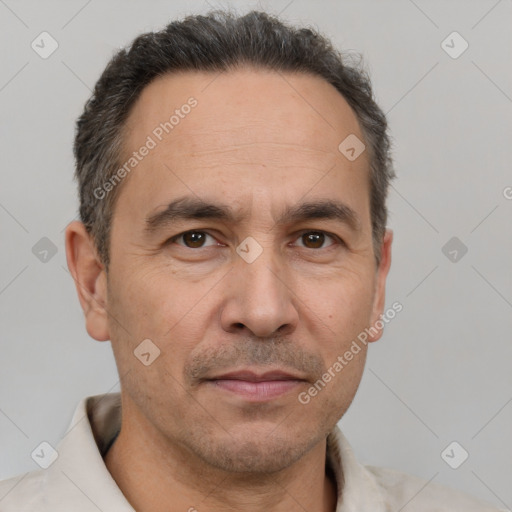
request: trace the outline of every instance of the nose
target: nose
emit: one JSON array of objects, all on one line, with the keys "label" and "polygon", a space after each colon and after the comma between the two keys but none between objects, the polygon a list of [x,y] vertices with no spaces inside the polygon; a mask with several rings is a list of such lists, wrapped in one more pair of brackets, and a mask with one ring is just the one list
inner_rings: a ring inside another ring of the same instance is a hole
[{"label": "nose", "polygon": [[247,329],[253,336],[262,338],[290,334],[296,329],[298,322],[297,298],[293,291],[293,285],[286,270],[277,264],[271,250],[267,248],[254,262],[248,263],[241,258],[234,263],[235,267],[228,275],[227,288],[227,298],[221,313],[221,320],[222,328],[227,332],[240,334]]}]

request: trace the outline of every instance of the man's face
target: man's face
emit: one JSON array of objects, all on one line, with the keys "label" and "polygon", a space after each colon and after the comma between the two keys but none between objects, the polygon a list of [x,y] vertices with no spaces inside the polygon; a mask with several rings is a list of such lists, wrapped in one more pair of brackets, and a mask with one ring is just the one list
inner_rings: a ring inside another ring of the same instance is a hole
[{"label": "man's face", "polygon": [[[332,86],[316,77],[249,70],[221,74],[189,73],[159,78],[143,90],[126,123],[123,163],[151,137],[157,144],[124,181],[114,211],[111,234],[107,302],[109,318],[105,328],[112,342],[122,384],[124,413],[144,434],[212,465],[234,471],[275,471],[291,465],[327,435],[350,405],[361,379],[366,353],[365,347],[306,405],[298,399],[344,354],[358,334],[377,320],[381,312],[390,241],[383,246],[383,264],[377,268],[372,245],[367,151],[353,162],[340,153],[337,145],[352,133],[363,139],[357,120],[345,100]],[[158,140],[154,130],[192,97],[197,101],[170,131]],[[133,354],[138,345],[148,338],[161,352],[147,367]]]}]

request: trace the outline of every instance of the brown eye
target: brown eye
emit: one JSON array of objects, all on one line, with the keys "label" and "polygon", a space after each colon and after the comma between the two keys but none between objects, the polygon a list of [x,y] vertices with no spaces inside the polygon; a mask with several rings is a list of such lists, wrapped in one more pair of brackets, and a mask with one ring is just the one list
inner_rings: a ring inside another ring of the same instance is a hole
[{"label": "brown eye", "polygon": [[324,243],[325,239],[325,234],[320,232],[310,232],[302,235],[302,240],[305,246],[308,248],[316,249],[321,248]]},{"label": "brown eye", "polygon": [[184,245],[190,248],[199,248],[203,246],[207,236],[209,236],[206,233],[197,231],[197,232],[192,231],[183,234],[178,237],[183,239]]},{"label": "brown eye", "polygon": [[321,231],[308,231],[302,233],[299,237],[295,243],[300,247],[310,249],[328,249],[333,246],[345,246],[344,241],[336,235],[335,235]]}]

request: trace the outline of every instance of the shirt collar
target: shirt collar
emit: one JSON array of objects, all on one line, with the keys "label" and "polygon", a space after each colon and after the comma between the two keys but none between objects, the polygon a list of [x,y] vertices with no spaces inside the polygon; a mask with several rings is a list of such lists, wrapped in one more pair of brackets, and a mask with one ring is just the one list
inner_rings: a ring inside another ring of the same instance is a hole
[{"label": "shirt collar", "polygon": [[[118,434],[121,424],[121,400],[120,393],[110,393],[85,398],[80,403],[75,412],[70,425],[58,447],[59,456],[55,463],[46,470],[45,475],[48,503],[58,503],[62,506],[69,499],[69,509],[82,510],[76,506],[77,495],[84,503],[88,500],[101,510],[112,512],[135,512],[120,490],[106,467],[103,458],[112,440]],[[340,429],[336,426],[327,436],[327,458],[326,463],[332,470],[336,479],[338,500],[336,512],[359,512],[363,510],[372,510],[372,512],[384,512],[385,500],[375,478],[365,467],[358,463],[350,446]]]}]

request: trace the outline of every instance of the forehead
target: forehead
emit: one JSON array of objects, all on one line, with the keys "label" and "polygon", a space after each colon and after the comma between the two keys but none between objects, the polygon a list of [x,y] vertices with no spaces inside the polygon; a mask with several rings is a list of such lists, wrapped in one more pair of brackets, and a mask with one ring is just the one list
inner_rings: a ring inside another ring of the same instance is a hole
[{"label": "forehead", "polygon": [[[338,151],[339,144],[350,134],[364,140],[356,116],[342,95],[330,84],[318,77],[302,74],[250,69],[240,69],[221,73],[187,72],[163,76],[150,83],[142,92],[125,123],[122,161],[126,163],[142,146],[153,146],[129,175],[121,196],[132,205],[145,211],[168,203],[171,199],[188,193],[200,197],[217,193],[226,202],[239,203],[241,208],[256,197],[266,197],[268,206],[274,200],[292,202],[309,191],[334,195],[338,189],[354,201],[368,195],[368,162],[366,152],[352,163]],[[233,198],[233,189],[240,190]]]},{"label": "forehead", "polygon": [[[159,77],[145,87],[132,109],[125,126],[125,148],[136,148],[140,136],[151,133],[163,123],[170,120],[172,137],[166,137],[167,144],[187,142],[187,149],[199,149],[216,145],[220,136],[228,132],[234,142],[277,142],[301,146],[310,150],[331,152],[338,147],[340,137],[355,134],[362,138],[361,131],[355,115],[343,96],[331,85],[319,77],[300,73],[284,73],[260,69],[244,68],[227,72],[182,72]],[[197,104],[193,109],[187,108],[192,97]],[[258,125],[258,131],[250,130],[250,125]],[[281,130],[283,122],[287,127],[286,131]]]}]

